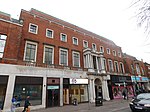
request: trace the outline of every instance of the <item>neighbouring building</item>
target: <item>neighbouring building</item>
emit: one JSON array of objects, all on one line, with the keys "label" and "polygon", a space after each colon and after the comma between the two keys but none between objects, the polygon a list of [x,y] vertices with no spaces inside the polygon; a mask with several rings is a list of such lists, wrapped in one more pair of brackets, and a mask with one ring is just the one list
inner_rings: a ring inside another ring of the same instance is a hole
[{"label": "neighbouring building", "polygon": [[[67,22],[54,17],[44,13],[35,9],[31,9],[30,11],[22,10],[20,16],[19,20],[14,19],[9,16],[11,15],[1,12],[0,13],[0,108],[5,111],[9,111],[11,106],[11,100],[13,96],[17,96],[20,102],[20,106],[16,109],[21,110],[24,104],[24,101],[27,95],[30,95],[30,100],[32,104],[31,109],[35,109],[72,104],[73,99],[76,98],[79,103],[88,102],[95,102],[95,98],[102,97],[106,100],[121,98],[121,93],[122,89],[126,86],[132,91],[131,96],[133,96],[133,83],[134,81],[132,75],[135,76],[136,75],[132,74],[130,69],[131,62],[127,60],[122,52],[121,47],[117,46],[114,42],[108,39],[91,32]],[[140,69],[143,77],[147,76],[145,70],[145,65],[141,62]]]}]

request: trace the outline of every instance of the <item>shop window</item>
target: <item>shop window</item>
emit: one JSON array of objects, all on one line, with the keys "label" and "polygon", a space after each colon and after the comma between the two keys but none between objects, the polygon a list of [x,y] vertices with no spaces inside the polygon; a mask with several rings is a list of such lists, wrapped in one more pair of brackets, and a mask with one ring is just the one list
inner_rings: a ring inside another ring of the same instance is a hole
[{"label": "shop window", "polygon": [[79,94],[78,89],[75,89],[75,95],[78,95]]},{"label": "shop window", "polygon": [[83,95],[84,95],[84,89],[80,89],[80,94]]},{"label": "shop window", "polygon": [[70,94],[74,94],[74,89],[70,89]]},{"label": "shop window", "polygon": [[20,103],[21,108],[23,105],[24,107],[24,102],[27,96],[29,95],[30,97],[30,101],[33,106],[36,105],[41,105],[42,103],[42,88],[43,78],[33,77],[16,77],[16,81],[13,95],[18,97],[17,98],[17,99]]}]

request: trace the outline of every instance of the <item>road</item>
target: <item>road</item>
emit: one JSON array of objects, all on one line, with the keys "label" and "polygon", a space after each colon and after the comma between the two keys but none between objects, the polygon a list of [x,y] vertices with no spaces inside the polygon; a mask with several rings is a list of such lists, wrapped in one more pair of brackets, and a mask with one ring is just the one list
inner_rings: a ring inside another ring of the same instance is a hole
[{"label": "road", "polygon": [[126,100],[120,99],[118,100],[104,101],[103,104],[103,106],[95,106],[95,104],[93,103],[82,103],[76,106],[70,105],[66,105],[62,107],[55,107],[43,109],[35,110],[30,111],[33,112],[131,112],[130,108],[129,107],[129,101],[131,100]]}]

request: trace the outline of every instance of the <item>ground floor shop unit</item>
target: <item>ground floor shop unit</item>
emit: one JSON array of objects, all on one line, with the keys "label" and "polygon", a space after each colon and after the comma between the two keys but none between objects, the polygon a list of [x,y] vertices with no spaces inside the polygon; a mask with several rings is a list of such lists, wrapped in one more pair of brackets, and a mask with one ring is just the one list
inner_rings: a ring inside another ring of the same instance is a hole
[{"label": "ground floor shop unit", "polygon": [[[17,99],[20,107],[15,108],[19,111],[23,110],[24,103],[26,96],[30,95],[30,101],[32,104],[31,109],[37,109],[51,107],[58,106],[62,106],[68,104],[72,104],[72,103],[75,97],[77,99],[78,103],[91,102],[95,102],[95,98],[99,96],[97,95],[102,95],[104,100],[109,100],[108,94],[107,83],[107,79],[106,79],[102,76],[89,76],[86,71],[76,71],[65,69],[44,68],[38,67],[27,66],[23,66],[4,64],[0,64],[0,108],[6,112],[9,112],[11,108],[11,100],[13,96],[17,96]],[[9,67],[9,72],[8,70]]]},{"label": "ground floor shop unit", "polygon": [[128,93],[128,97],[133,97],[134,95],[133,87],[132,84],[131,77],[130,76],[116,75],[110,75],[110,80],[108,82],[108,86],[110,99],[122,99],[123,97],[123,95],[122,94],[124,89],[127,88],[128,92],[127,95]]},{"label": "ground floor shop unit", "polygon": [[138,94],[142,92],[149,92],[150,90],[149,81],[148,77],[136,76],[131,76],[131,78],[134,90],[136,96],[136,94]]}]

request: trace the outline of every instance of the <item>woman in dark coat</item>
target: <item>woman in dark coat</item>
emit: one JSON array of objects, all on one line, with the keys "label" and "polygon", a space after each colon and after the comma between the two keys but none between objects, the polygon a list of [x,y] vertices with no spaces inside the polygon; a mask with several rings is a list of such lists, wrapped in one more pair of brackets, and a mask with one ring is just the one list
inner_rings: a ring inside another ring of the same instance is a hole
[{"label": "woman in dark coat", "polygon": [[30,104],[29,100],[30,96],[27,96],[26,101],[25,99],[24,110],[21,112],[26,112],[26,111],[31,104]]}]

